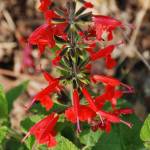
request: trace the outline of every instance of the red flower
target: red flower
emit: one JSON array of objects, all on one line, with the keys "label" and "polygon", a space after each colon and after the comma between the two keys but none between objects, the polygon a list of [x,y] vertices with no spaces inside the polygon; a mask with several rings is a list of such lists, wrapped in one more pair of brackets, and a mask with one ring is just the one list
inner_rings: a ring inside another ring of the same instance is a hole
[{"label": "red flower", "polygon": [[100,122],[101,120],[102,124],[104,124],[104,120],[106,120],[113,123],[120,123],[121,122],[125,124],[130,127],[131,127],[131,124],[127,122],[124,121],[117,116],[110,113],[106,112],[102,110],[98,110],[100,109],[95,105],[94,101],[88,92],[85,88],[82,88],[82,92],[88,102],[91,109],[100,117]]},{"label": "red flower", "polygon": [[[107,114],[107,116],[103,123],[101,121],[97,121],[93,120],[91,122],[91,127],[93,131],[96,131],[98,129],[105,130],[108,134],[111,130],[111,123],[118,123],[118,121],[123,123],[127,125],[127,126],[131,128],[132,126],[132,124],[124,121],[120,119],[119,118],[120,115],[125,114],[123,115],[132,114],[133,112],[133,110],[128,108],[124,108],[126,109],[119,109],[114,111],[113,113]],[[116,116],[117,117],[112,117],[112,116]]]},{"label": "red flower", "polygon": [[46,21],[48,24],[52,23],[52,19],[56,17],[58,17],[58,15],[52,10],[48,10],[44,12],[44,16],[46,20]]},{"label": "red flower", "polygon": [[93,8],[94,7],[92,3],[90,2],[85,2],[84,5],[85,8]]},{"label": "red flower", "polygon": [[114,67],[114,65],[115,67],[117,63],[116,62],[111,56],[111,54],[113,51],[115,47],[115,45],[110,45],[106,47],[103,49],[98,50],[100,51],[93,53],[95,52],[90,52],[91,56],[91,60],[94,61],[96,60],[104,57],[105,58],[106,66],[109,70],[110,69]]},{"label": "red flower", "polygon": [[119,115],[117,116],[124,114],[122,115],[133,114],[134,112],[134,110],[130,108],[126,108],[122,109],[118,109],[114,111],[114,114]]},{"label": "red flower", "polygon": [[58,80],[54,80],[54,81],[41,91],[36,95],[34,96],[32,101],[31,102],[27,107],[26,109],[28,109],[26,110],[30,109],[31,106],[37,101],[38,101],[42,104],[41,105],[45,107],[47,111],[48,110],[51,109],[53,105],[53,101],[50,99],[49,95],[54,92],[58,91],[59,84],[58,86],[59,83]]},{"label": "red flower", "polygon": [[94,112],[98,112],[99,110],[94,103],[94,102],[91,96],[85,88],[82,88],[82,92],[89,104],[89,105]]},{"label": "red flower", "polygon": [[51,0],[41,0],[41,5],[40,3],[39,9],[43,12],[47,11],[49,6],[52,4]]},{"label": "red flower", "polygon": [[115,61],[111,56],[112,55],[108,55],[106,58],[106,67],[109,69],[111,69],[117,65],[116,59]]},{"label": "red flower", "polygon": [[47,45],[51,48],[55,46],[55,41],[53,37],[54,33],[53,34],[53,29],[54,27],[53,26],[48,24],[45,24],[41,26],[36,29],[30,36],[28,40],[30,44],[35,45],[37,45],[39,49],[40,55],[44,52],[45,48]]},{"label": "red flower", "polygon": [[106,57],[112,53],[115,47],[115,45],[110,45],[104,48],[105,49],[100,49],[99,51],[92,54],[91,56],[91,60],[93,60],[94,61],[103,57]]},{"label": "red flower", "polygon": [[40,56],[44,51],[46,46],[49,46],[51,48],[55,46],[54,34],[55,35],[64,35],[64,32],[63,32],[65,28],[66,23],[65,25],[64,23],[62,24],[55,25],[51,24],[46,24],[42,25],[35,30],[30,36],[28,40],[30,44],[35,45],[37,45],[39,49],[40,53],[39,52]]},{"label": "red flower", "polygon": [[59,84],[59,79],[57,78],[55,78],[48,73],[49,72],[43,71],[43,75],[45,79],[49,82],[49,85],[54,83],[58,83],[55,88],[56,90],[56,91],[60,92],[61,86]]},{"label": "red flower", "polygon": [[43,73],[44,78],[49,82],[50,85],[53,81],[59,80],[57,79],[56,79],[47,72],[46,71],[42,71]]},{"label": "red flower", "polygon": [[[79,120],[84,122],[85,121],[91,120],[94,116],[95,117],[96,114],[95,113],[89,106],[83,105],[79,105],[79,112],[78,110],[79,116]],[[67,119],[73,123],[78,123],[75,121],[77,121],[74,109],[74,107],[72,107],[68,108],[65,112],[65,115]]]},{"label": "red flower", "polygon": [[115,87],[108,85],[107,85],[105,89],[105,93],[102,95],[95,98],[95,102],[98,108],[102,108],[102,107],[106,101],[110,101],[112,105],[112,107],[114,110],[117,104],[117,100],[123,95],[123,92],[119,90],[115,90]]},{"label": "red flower", "polygon": [[30,128],[29,132],[26,135],[23,139],[22,141],[23,141],[30,135],[34,135],[39,144],[45,144],[49,147],[54,147],[57,143],[54,137],[56,133],[55,134],[54,126],[55,126],[58,119],[59,118],[57,114],[55,113],[53,113],[51,114],[43,119],[43,120],[40,121]]},{"label": "red flower", "polygon": [[73,92],[73,106],[69,108],[65,111],[65,115],[67,119],[71,121],[73,123],[77,123],[77,130],[80,132],[81,131],[79,123],[79,119],[81,121],[87,121],[92,119],[95,115],[95,114],[89,107],[84,105],[80,105],[79,100],[79,96],[77,91],[76,88]]},{"label": "red flower", "polygon": [[93,20],[95,24],[96,31],[96,35],[98,40],[102,40],[102,35],[104,32],[108,32],[108,40],[112,40],[113,38],[112,31],[116,29],[118,27],[124,28],[122,27],[124,27],[122,23],[119,21],[110,17],[106,16],[94,15],[93,18]]},{"label": "red flower", "polygon": [[126,90],[128,91],[123,91],[123,93],[127,93],[125,92],[132,93],[133,92],[133,88],[125,84],[114,78],[102,75],[93,75],[92,80],[95,82],[101,82],[107,85],[114,86],[114,87],[118,86],[122,86],[128,89]]},{"label": "red flower", "polygon": [[78,91],[75,89],[73,92],[73,105],[76,118],[77,125],[77,129],[80,133],[81,129],[80,131],[79,118],[79,98]]}]

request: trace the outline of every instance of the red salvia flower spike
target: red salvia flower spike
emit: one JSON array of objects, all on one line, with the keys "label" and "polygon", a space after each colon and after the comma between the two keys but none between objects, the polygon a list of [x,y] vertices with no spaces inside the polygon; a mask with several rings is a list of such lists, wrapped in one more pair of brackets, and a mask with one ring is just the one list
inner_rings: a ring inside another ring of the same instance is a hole
[{"label": "red salvia flower spike", "polygon": [[[109,133],[111,129],[111,125],[114,123],[122,123],[130,127],[132,126],[131,123],[125,121],[120,118],[121,115],[132,114],[132,110],[128,108],[122,109],[117,109],[117,100],[125,93],[129,93],[133,92],[133,88],[112,77],[101,75],[91,75],[90,80],[95,83],[99,82],[105,85],[104,93],[94,99],[85,87],[90,87],[89,78],[91,71],[93,61],[104,58],[107,69],[111,69],[116,66],[116,62],[112,55],[113,52],[116,47],[123,43],[122,41],[116,44],[109,45],[96,51],[98,46],[102,45],[101,40],[105,42],[113,39],[113,31],[118,27],[126,30],[126,25],[117,20],[107,16],[93,15],[92,12],[84,12],[89,8],[93,8],[93,4],[84,0],[80,0],[66,1],[66,5],[57,5],[56,2],[49,0],[40,0],[40,4],[39,8],[45,18],[45,23],[36,29],[30,36],[28,40],[30,45],[35,45],[38,47],[39,57],[43,54],[46,48],[55,49],[56,44],[63,47],[56,51],[54,57],[50,62],[58,69],[58,65],[66,68],[66,72],[60,72],[60,76],[56,78],[51,75],[47,72],[41,69],[44,77],[48,83],[48,86],[43,89],[34,96],[27,108],[28,110],[35,102],[39,102],[48,112],[53,106],[53,102],[51,99],[53,93],[57,94],[61,100],[66,95],[65,90],[61,91],[62,87],[61,83],[66,86],[70,82],[75,88],[77,83],[78,89],[73,89],[72,98],[72,106],[67,108],[64,112],[60,111],[59,113],[65,113],[66,119],[77,126],[77,131],[80,132],[80,122],[87,122],[91,127],[95,131],[99,129],[104,130]],[[39,145],[40,144],[46,144],[49,148],[54,146],[58,143],[55,139],[56,133],[54,129],[58,119],[58,114],[52,113],[31,127],[29,131],[23,139],[23,141],[30,135],[34,135]],[[80,89],[88,104],[81,105],[78,90]],[[107,112],[103,109],[107,101],[111,103],[112,109]],[[76,12],[76,2],[82,2],[82,6]],[[84,29],[77,23],[81,21],[85,25]],[[118,86],[121,86],[121,90],[117,90]],[[65,104],[70,104],[66,101],[64,101]],[[87,51],[82,52],[82,48]],[[92,21],[91,25],[88,23]],[[88,52],[88,55],[84,54]],[[76,82],[71,82],[75,80]]]},{"label": "red salvia flower spike", "polygon": [[39,144],[47,144],[48,147],[54,147],[57,143],[55,139],[54,138],[54,126],[55,126],[58,119],[58,115],[55,113],[53,113],[51,114],[40,121],[30,128],[29,132],[26,135],[22,140],[23,143],[24,141],[28,136],[33,135],[34,135]]},{"label": "red salvia flower spike", "polygon": [[74,111],[76,116],[77,124],[77,131],[80,132],[81,132],[79,120],[79,97],[77,89],[76,88],[73,92],[73,103]]}]

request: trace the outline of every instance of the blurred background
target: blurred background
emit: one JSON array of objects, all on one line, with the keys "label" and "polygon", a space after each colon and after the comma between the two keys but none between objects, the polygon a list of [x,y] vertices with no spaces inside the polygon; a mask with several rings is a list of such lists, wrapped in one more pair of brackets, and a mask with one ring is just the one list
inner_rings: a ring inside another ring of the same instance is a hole
[{"label": "blurred background", "polygon": [[[2,84],[6,92],[25,81],[30,80],[29,85],[25,93],[20,96],[13,104],[13,109],[11,113],[11,122],[14,129],[20,130],[20,121],[25,114],[24,107],[29,101],[33,95],[37,93],[46,83],[41,75],[38,71],[39,67],[39,63],[38,52],[36,47],[32,47],[32,48],[27,45],[27,41],[28,37],[32,32],[35,28],[44,23],[44,19],[42,15],[38,10],[39,2],[38,0],[0,0],[0,84]],[[91,2],[95,5],[94,12],[103,15],[108,15],[118,19],[125,23],[129,30],[127,30],[123,33],[119,29],[116,33],[117,40],[124,40],[125,44],[115,50],[113,55],[118,61],[118,65],[115,69],[111,70],[104,70],[104,66],[101,61],[97,61],[93,66],[93,71],[96,73],[103,73],[114,76],[126,83],[133,86],[135,89],[135,93],[131,95],[124,97],[133,104],[136,113],[143,121],[150,109],[150,0],[94,0]],[[40,59],[42,67],[43,68],[51,71],[51,66],[49,58],[49,53],[47,56],[46,54]],[[63,0],[56,0],[60,3],[64,4]],[[131,23],[133,28],[134,29],[130,30]]]}]

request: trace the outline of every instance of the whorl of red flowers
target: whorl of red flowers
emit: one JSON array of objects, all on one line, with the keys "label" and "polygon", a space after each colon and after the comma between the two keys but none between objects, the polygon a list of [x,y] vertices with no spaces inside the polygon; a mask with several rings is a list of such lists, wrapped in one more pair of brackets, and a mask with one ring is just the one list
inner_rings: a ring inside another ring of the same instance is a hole
[{"label": "whorl of red flowers", "polygon": [[[24,139],[30,135],[34,135],[39,144],[45,144],[49,147],[52,147],[56,145],[55,137],[56,133],[54,127],[58,121],[58,117],[64,113],[67,120],[77,125],[77,131],[82,132],[82,122],[89,124],[94,131],[99,129],[108,132],[111,130],[111,124],[118,123],[123,123],[131,128],[131,123],[126,122],[119,117],[123,114],[125,115],[133,113],[133,110],[128,108],[121,109],[117,109],[117,102],[124,94],[133,92],[133,88],[112,77],[99,74],[90,74],[91,70],[92,62],[104,58],[107,69],[111,69],[117,65],[116,60],[112,57],[112,53],[119,44],[108,45],[104,47],[100,47],[100,43],[103,41],[109,41],[114,38],[113,31],[117,28],[126,29],[123,23],[117,20],[107,16],[95,15],[90,11],[84,11],[93,8],[93,4],[84,0],[78,1],[82,4],[81,8],[77,8],[76,6],[77,1],[71,0],[67,1],[65,9],[59,6],[50,0],[41,0],[39,8],[44,15],[46,20],[46,22],[35,30],[30,36],[28,40],[30,45],[35,45],[38,47],[40,56],[44,54],[46,46],[50,49],[60,45],[60,49],[56,51],[55,56],[52,60],[52,64],[60,71],[60,77],[55,78],[45,71],[42,71],[44,76],[48,83],[48,85],[33,97],[32,102],[27,106],[27,110],[38,101],[47,111],[51,109],[54,103],[51,98],[54,93],[60,96],[62,92],[64,92],[66,86],[69,85],[73,88],[72,99],[66,103],[65,99],[57,99],[60,103],[64,101],[68,108],[62,112],[57,114],[54,112],[33,126],[26,135]],[[99,95],[98,93],[93,96],[90,91],[92,88],[91,82],[93,84],[100,83],[104,85],[104,92]],[[103,106],[104,106],[106,102],[110,102],[111,106],[111,111],[104,110]],[[103,36],[104,33],[108,33],[106,37]],[[85,22],[88,22],[88,26],[86,26]]]}]

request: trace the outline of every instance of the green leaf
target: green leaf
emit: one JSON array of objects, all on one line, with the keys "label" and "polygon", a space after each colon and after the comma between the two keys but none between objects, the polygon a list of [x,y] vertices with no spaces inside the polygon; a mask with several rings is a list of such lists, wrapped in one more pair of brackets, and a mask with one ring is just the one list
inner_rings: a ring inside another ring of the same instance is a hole
[{"label": "green leaf", "polygon": [[58,143],[55,148],[51,148],[50,150],[79,150],[73,143],[66,138],[60,135],[59,134],[56,138],[56,139]]},{"label": "green leaf", "polygon": [[6,141],[6,144],[5,149],[2,150],[27,150],[27,147],[22,143],[21,142],[21,141],[16,140],[16,139],[12,137]]},{"label": "green leaf", "polygon": [[129,115],[131,116],[126,116],[126,120],[132,123],[133,123],[133,127],[131,129],[126,126],[127,125],[121,124],[116,124],[112,127],[112,131],[108,134],[104,133],[101,137],[99,141],[95,146],[93,149],[94,150],[99,150],[100,147],[100,150],[141,150],[143,147],[142,141],[140,139],[139,134],[141,127],[142,123],[139,120],[135,115]]},{"label": "green leaf", "polygon": [[31,150],[32,150],[32,148],[35,142],[35,138],[32,136],[28,137],[25,141],[25,144],[28,149]]},{"label": "green leaf", "polygon": [[0,144],[2,144],[4,139],[5,139],[8,132],[8,128],[5,126],[1,126],[0,129]]},{"label": "green leaf", "polygon": [[17,86],[11,89],[6,93],[6,97],[8,101],[8,111],[10,112],[12,108],[13,104],[13,103],[22,93],[26,91],[28,83],[30,82],[28,81],[24,81],[24,82]]},{"label": "green leaf", "polygon": [[99,131],[94,132],[90,129],[85,129],[87,130],[83,130],[80,135],[79,139],[81,143],[89,147],[93,147],[98,141],[102,133],[103,132]]},{"label": "green leaf", "polygon": [[144,144],[146,148],[150,149],[150,116],[149,114],[145,121],[143,126],[142,127],[140,134],[140,137],[144,143]]},{"label": "green leaf", "polygon": [[56,51],[61,49],[60,48],[57,44],[56,46],[50,49],[50,50],[54,55]]},{"label": "green leaf", "polygon": [[7,100],[4,93],[2,86],[0,84],[0,119],[2,123],[2,120],[7,118],[8,116],[8,105]]}]

